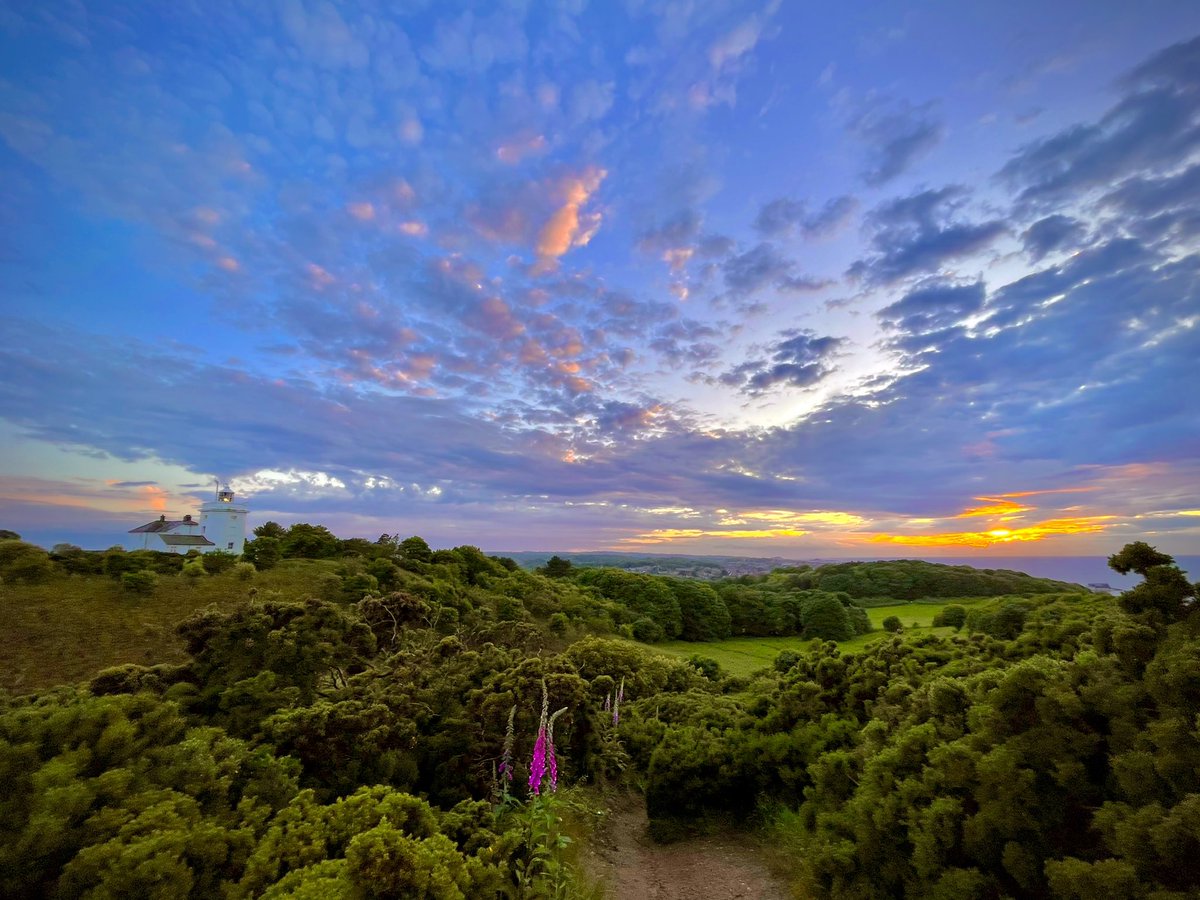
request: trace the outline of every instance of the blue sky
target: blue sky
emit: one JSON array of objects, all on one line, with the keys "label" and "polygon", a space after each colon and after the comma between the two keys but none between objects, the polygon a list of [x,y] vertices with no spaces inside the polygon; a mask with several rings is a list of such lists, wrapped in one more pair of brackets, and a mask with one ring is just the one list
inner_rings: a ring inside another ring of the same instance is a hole
[{"label": "blue sky", "polygon": [[0,18],[0,524],[38,541],[107,546],[152,514],[191,512],[217,476],[231,483],[261,520],[324,522],[342,536],[421,533],[437,546],[471,543],[493,550],[602,548],[788,556],[1107,553],[1138,537],[1176,554],[1200,552],[1200,406],[1195,399],[1200,301],[1200,9],[1192,2],[920,3],[320,3],[8,3]]}]

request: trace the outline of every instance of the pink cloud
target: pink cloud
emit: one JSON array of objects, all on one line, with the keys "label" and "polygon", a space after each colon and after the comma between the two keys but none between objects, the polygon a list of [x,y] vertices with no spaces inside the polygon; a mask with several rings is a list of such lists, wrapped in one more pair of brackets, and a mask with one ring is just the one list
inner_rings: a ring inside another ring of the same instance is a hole
[{"label": "pink cloud", "polygon": [[511,138],[503,142],[496,148],[495,155],[500,162],[510,165],[518,164],[527,157],[543,153],[549,147],[543,134],[531,135],[526,134]]},{"label": "pink cloud", "polygon": [[574,247],[586,245],[599,227],[601,222],[601,214],[584,212],[583,207],[608,174],[604,169],[590,167],[579,175],[569,177],[559,186],[565,200],[545,224],[539,234],[536,248],[539,256],[545,260],[557,259]]}]

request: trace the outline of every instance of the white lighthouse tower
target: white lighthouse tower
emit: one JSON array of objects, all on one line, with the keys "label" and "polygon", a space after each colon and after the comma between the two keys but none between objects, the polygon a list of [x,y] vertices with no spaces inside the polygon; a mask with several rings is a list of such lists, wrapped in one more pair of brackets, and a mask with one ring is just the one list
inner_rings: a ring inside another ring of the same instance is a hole
[{"label": "white lighthouse tower", "polygon": [[205,502],[200,508],[201,533],[216,546],[210,549],[241,555],[244,547],[246,530],[247,507],[234,503],[234,492],[227,486],[222,486],[218,483],[215,499]]}]

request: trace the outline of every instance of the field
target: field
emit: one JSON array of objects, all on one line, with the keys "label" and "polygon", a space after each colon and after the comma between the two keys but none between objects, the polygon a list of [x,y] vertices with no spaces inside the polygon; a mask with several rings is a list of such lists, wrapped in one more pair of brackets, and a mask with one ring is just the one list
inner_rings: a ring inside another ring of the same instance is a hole
[{"label": "field", "polygon": [[5,620],[0,632],[0,689],[23,693],[58,684],[84,681],[103,668],[125,663],[157,664],[185,661],[182,644],[172,631],[179,622],[208,605],[228,608],[246,600],[254,588],[260,597],[277,590],[286,599],[313,593],[319,575],[336,567],[332,561],[286,560],[275,568],[255,574],[250,581],[240,581],[228,573],[191,579],[180,576],[161,576],[154,595],[142,597],[123,592],[119,583],[111,578],[68,576],[37,585],[0,585],[0,604]]},{"label": "field", "polygon": [[[811,641],[795,636],[779,637],[740,637],[718,642],[703,643],[676,641],[652,645],[654,649],[685,659],[694,655],[715,659],[725,672],[736,675],[746,675],[762,668],[771,666],[779,652],[789,649],[796,650],[804,648]],[[901,620],[907,633],[953,634],[953,628],[933,628],[932,623],[935,616],[949,601],[969,605],[972,600],[952,600],[941,602],[916,602],[868,608],[867,612],[875,631],[840,643],[843,649],[854,650],[887,636],[888,632],[882,631],[882,621],[889,616],[896,614]]]}]

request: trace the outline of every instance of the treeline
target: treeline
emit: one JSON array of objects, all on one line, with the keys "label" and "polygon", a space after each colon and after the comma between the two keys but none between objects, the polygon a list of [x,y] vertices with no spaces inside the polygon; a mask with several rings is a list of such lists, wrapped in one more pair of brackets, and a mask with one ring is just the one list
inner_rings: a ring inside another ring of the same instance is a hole
[{"label": "treeline", "polygon": [[918,560],[885,560],[881,561],[836,563],[819,566],[781,567],[766,575],[737,578],[738,583],[777,588],[782,585],[795,590],[813,589],[830,592],[843,592],[857,601],[879,600],[884,602],[866,605],[885,605],[889,601],[905,601],[932,598],[961,598],[1077,592],[1082,589],[1080,585],[1034,577],[1021,572],[999,569],[977,569],[969,566],[941,564]]}]

